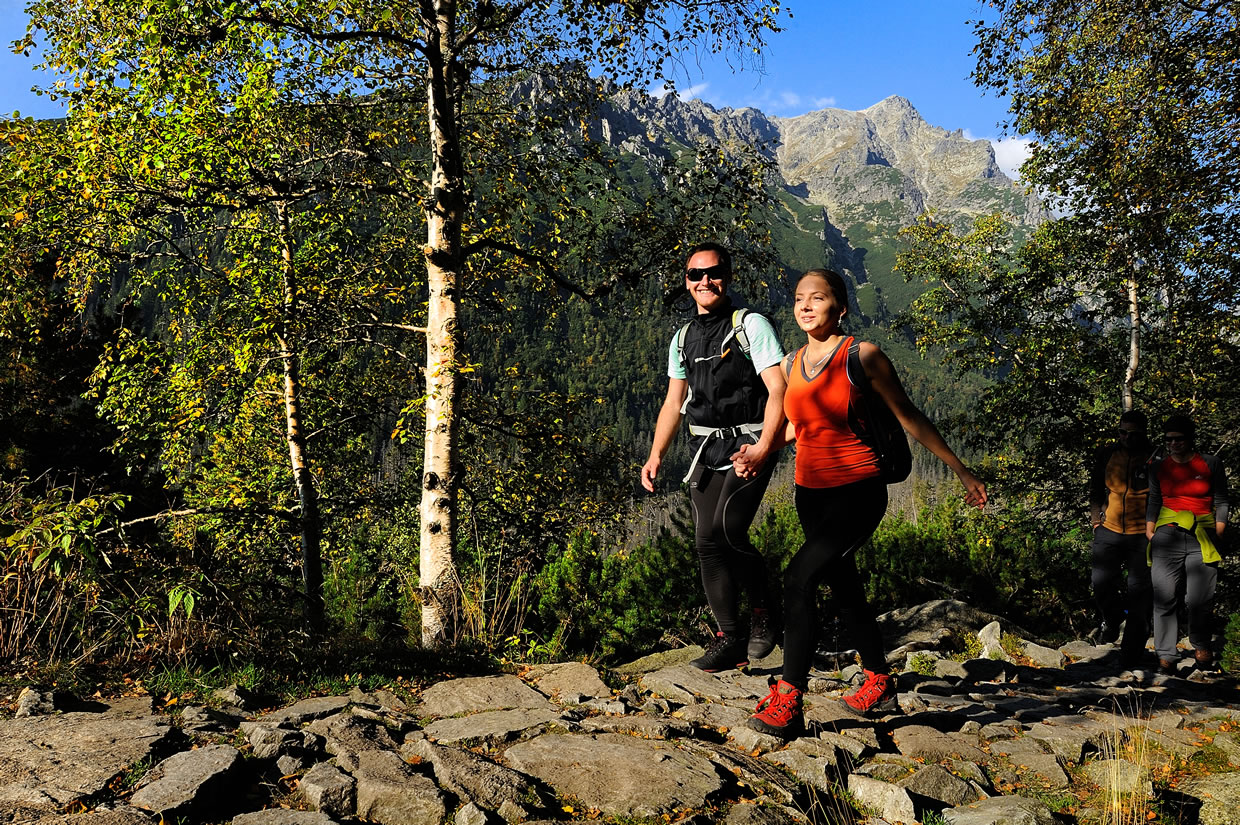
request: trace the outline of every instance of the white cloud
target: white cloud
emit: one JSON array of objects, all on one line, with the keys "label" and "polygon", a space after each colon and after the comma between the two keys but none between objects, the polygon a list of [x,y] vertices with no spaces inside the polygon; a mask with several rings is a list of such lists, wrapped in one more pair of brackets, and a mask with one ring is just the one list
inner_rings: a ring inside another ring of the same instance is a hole
[{"label": "white cloud", "polygon": [[1024,138],[1011,137],[1002,139],[990,138],[978,138],[967,128],[962,130],[963,137],[968,140],[984,139],[990,142],[994,151],[997,165],[1010,178],[1015,181],[1020,181],[1019,168],[1031,153],[1032,140]]},{"label": "white cloud", "polygon": [[792,108],[800,106],[801,99],[799,95],[793,92],[782,92],[779,96],[780,103],[782,108]]},{"label": "white cloud", "polygon": [[835,106],[837,100],[834,97],[830,96],[826,97],[815,98],[812,103],[816,109],[826,108]]},{"label": "white cloud", "polygon": [[994,149],[997,163],[1003,172],[1014,180],[1020,180],[1019,168],[1031,153],[1032,140],[1012,137],[998,140],[991,139],[991,143]]},{"label": "white cloud", "polygon": [[691,100],[702,96],[709,87],[709,83],[704,82],[676,92],[681,100]]},{"label": "white cloud", "polygon": [[651,88],[649,93],[654,97],[661,99],[670,92],[674,91],[679,99],[684,100],[690,100],[701,97],[709,87],[709,83],[705,82],[688,87],[684,89],[674,89],[665,81],[660,84]]}]

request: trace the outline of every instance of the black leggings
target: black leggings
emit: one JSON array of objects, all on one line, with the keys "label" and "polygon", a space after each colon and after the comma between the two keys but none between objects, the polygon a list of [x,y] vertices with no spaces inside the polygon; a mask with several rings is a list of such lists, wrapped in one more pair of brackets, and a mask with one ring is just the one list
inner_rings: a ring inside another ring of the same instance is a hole
[{"label": "black leggings", "polygon": [[817,592],[823,582],[830,586],[835,604],[848,635],[861,656],[863,667],[874,672],[886,672],[887,668],[882,637],[868,602],[855,563],[855,552],[874,532],[886,511],[887,492],[885,483],[879,479],[866,480],[832,488],[795,487],[795,503],[805,536],[805,542],[789,564],[784,575],[785,644],[783,679],[803,691],[808,688],[808,676],[815,645]]},{"label": "black leggings", "polygon": [[733,469],[719,471],[702,468],[698,469],[696,486],[691,487],[690,493],[695,529],[695,546],[699,559],[702,580],[707,600],[720,631],[728,635],[739,636],[747,632],[738,617],[739,588],[743,586],[748,595],[751,609],[767,609],[768,598],[765,562],[748,538],[748,531],[769,482],[775,462],[773,456],[757,478],[740,480]]}]

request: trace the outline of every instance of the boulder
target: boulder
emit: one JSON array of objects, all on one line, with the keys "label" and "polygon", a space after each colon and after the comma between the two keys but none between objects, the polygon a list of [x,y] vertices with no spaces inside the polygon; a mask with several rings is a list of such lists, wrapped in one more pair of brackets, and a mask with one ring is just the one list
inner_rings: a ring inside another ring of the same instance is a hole
[{"label": "boulder", "polygon": [[999,796],[942,811],[942,817],[948,825],[1058,825],[1058,821],[1045,803],[1035,799],[1018,796]]},{"label": "boulder", "polygon": [[900,786],[858,774],[853,774],[848,777],[847,787],[850,794],[864,805],[877,811],[881,817],[892,822],[914,823],[918,818],[913,800],[906,790]]},{"label": "boulder", "polygon": [[166,720],[152,715],[128,718],[124,714],[72,712],[61,714],[0,721],[0,800],[42,806],[51,805],[62,807],[102,792],[113,778],[127,768],[171,747],[173,732]]},{"label": "boulder", "polygon": [[559,711],[547,702],[547,707],[542,709],[518,709],[483,712],[461,717],[438,720],[426,726],[425,735],[442,743],[452,743],[473,740],[503,742],[543,732],[549,723],[559,719]]},{"label": "boulder", "polygon": [[654,817],[683,808],[698,808],[723,787],[723,780],[708,759],[671,744],[614,734],[587,735],[566,734],[544,736],[509,747],[504,756],[510,766],[545,782],[561,795],[577,799],[587,807],[600,809],[605,815],[621,817]]},{"label": "boulder", "polygon": [[376,750],[361,752],[356,773],[356,813],[359,818],[387,825],[440,825],[448,813],[447,802],[442,792],[430,778],[415,771],[393,752]]},{"label": "boulder", "polygon": [[422,716],[444,718],[462,714],[509,709],[549,710],[553,708],[547,698],[514,676],[471,677],[451,680],[434,684],[423,691],[417,713]]},{"label": "boulder", "polygon": [[352,816],[356,809],[356,780],[351,776],[330,763],[319,763],[310,769],[301,779],[298,784],[298,790],[305,799],[315,810],[334,817]]},{"label": "boulder", "polygon": [[1235,825],[1240,822],[1240,773],[1226,773],[1182,782],[1177,789],[1182,793],[1199,800],[1201,805],[1197,813],[1197,825]]},{"label": "boulder", "polygon": [[308,697],[287,707],[275,710],[260,717],[256,720],[269,726],[284,727],[298,727],[308,722],[336,714],[348,707],[349,699],[345,696]]},{"label": "boulder", "polygon": [[157,765],[144,778],[130,800],[133,806],[154,812],[167,819],[218,811],[222,806],[233,804],[239,797],[241,755],[237,749],[227,745],[215,745],[175,754]]},{"label": "boulder", "polygon": [[281,809],[276,808],[238,815],[231,820],[231,825],[336,825],[336,821],[324,813]]},{"label": "boulder", "polygon": [[401,752],[407,757],[415,757],[430,765],[438,784],[461,798],[490,811],[498,811],[505,800],[538,798],[536,786],[529,777],[515,770],[495,763],[475,753],[457,748],[439,746],[425,740],[404,745]]},{"label": "boulder", "polygon": [[555,698],[561,698],[569,696],[580,696],[597,699],[611,696],[611,691],[599,676],[598,671],[582,662],[568,662],[557,664],[542,665],[534,668],[526,675],[542,693]]}]

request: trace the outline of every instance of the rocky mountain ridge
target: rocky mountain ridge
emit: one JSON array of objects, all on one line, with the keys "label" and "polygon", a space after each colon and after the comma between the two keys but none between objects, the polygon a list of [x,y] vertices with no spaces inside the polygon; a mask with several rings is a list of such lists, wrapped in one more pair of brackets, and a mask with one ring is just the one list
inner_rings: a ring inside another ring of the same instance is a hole
[{"label": "rocky mountain ridge", "polygon": [[790,118],[771,117],[754,108],[716,108],[701,100],[682,100],[671,94],[658,97],[632,91],[614,93],[602,107],[592,129],[594,139],[638,157],[672,157],[702,143],[753,146],[771,162],[781,208],[776,241],[790,270],[827,264],[849,276],[856,287],[876,286],[869,296],[858,295],[858,307],[871,319],[902,309],[918,292],[894,273],[899,231],[929,210],[940,220],[964,229],[979,215],[1002,212],[1023,232],[1046,220],[1050,215],[1038,199],[1002,173],[989,140],[968,140],[959,128],[953,131],[927,123],[908,99],[894,95],[858,112],[829,108]]}]

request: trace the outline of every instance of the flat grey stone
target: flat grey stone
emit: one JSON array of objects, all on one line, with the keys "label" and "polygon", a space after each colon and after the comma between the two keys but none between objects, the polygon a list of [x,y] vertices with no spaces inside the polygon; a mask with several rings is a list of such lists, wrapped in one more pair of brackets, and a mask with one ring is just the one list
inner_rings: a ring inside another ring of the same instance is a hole
[{"label": "flat grey stone", "polygon": [[261,703],[260,697],[253,692],[235,683],[216,690],[212,693],[216,700],[224,704],[233,706],[245,711],[251,711],[257,709]]},{"label": "flat grey stone", "polygon": [[[877,739],[872,728],[864,728],[869,737],[860,737],[828,731],[823,731],[818,734],[818,740],[831,745],[837,749],[846,753],[855,760],[863,759],[879,749]],[[798,740],[793,746],[800,743],[804,740]]]},{"label": "flat grey stone", "polygon": [[364,751],[379,750],[396,750],[400,747],[385,727],[374,722],[360,718],[350,713],[344,713],[312,722],[305,730],[309,733],[322,737],[324,750],[336,758],[338,764],[348,771],[356,766],[359,754]]},{"label": "flat grey stone", "polygon": [[1173,753],[1182,759],[1187,759],[1200,750],[1205,743],[1205,739],[1190,731],[1173,730],[1163,733],[1158,731],[1148,730],[1143,733],[1146,742],[1155,744],[1169,753]]},{"label": "flat grey stone", "polygon": [[1235,734],[1228,732],[1218,732],[1213,741],[1213,745],[1221,750],[1227,757],[1231,765],[1236,767],[1240,767],[1240,738]]},{"label": "flat grey stone", "polygon": [[741,707],[734,705],[710,702],[687,705],[674,712],[672,716],[694,725],[715,728],[725,731],[744,726],[752,714],[752,707]]},{"label": "flat grey stone", "polygon": [[1070,781],[1057,756],[1043,751],[1036,740],[1023,739],[991,743],[991,753],[1006,756],[1027,780],[1030,773],[1037,775],[1045,786],[1054,789],[1069,787]]},{"label": "flat grey stone", "polygon": [[1035,799],[1018,796],[1000,796],[987,799],[943,811],[942,816],[949,825],[1057,825],[1058,821],[1045,803]]},{"label": "flat grey stone", "polygon": [[694,645],[674,650],[657,652],[618,666],[612,669],[614,673],[623,676],[632,676],[644,674],[679,665],[684,665],[703,654],[705,649],[700,646]]},{"label": "flat grey stone", "polygon": [[848,791],[862,804],[878,811],[883,818],[893,822],[915,823],[918,818],[913,801],[906,790],[900,786],[858,774],[850,774],[847,781]]},{"label": "flat grey stone", "polygon": [[393,752],[376,750],[359,753],[359,765],[355,776],[357,817],[386,825],[439,825],[448,813],[446,799],[433,780],[415,771]]},{"label": "flat grey stone", "polygon": [[1026,640],[1023,645],[1023,655],[1032,661],[1037,667],[1046,668],[1062,668],[1066,663],[1066,656],[1060,650],[1043,646]]},{"label": "flat grey stone", "polygon": [[987,756],[978,746],[976,737],[952,733],[944,733],[925,725],[910,725],[897,728],[892,731],[892,738],[900,753],[906,756],[924,759],[928,762],[936,762],[954,759],[963,759],[980,763],[987,761]]},{"label": "flat grey stone", "polygon": [[180,719],[182,729],[200,732],[220,732],[236,730],[245,717],[238,711],[232,712],[199,706],[187,706],[182,708]]},{"label": "flat grey stone", "polygon": [[729,730],[727,736],[736,747],[748,753],[759,753],[778,749],[785,744],[785,740],[775,736],[757,731],[744,724]]},{"label": "flat grey stone", "polygon": [[957,679],[965,679],[968,675],[963,662],[950,659],[939,658],[934,664],[934,676],[941,678],[945,678],[949,677]]},{"label": "flat grey stone", "polygon": [[559,711],[549,703],[545,709],[524,709],[502,710],[478,713],[463,717],[441,719],[432,723],[425,728],[425,735],[442,743],[454,743],[468,740],[505,741],[542,732],[549,723],[559,719]]},{"label": "flat grey stone", "polygon": [[1100,759],[1087,762],[1080,769],[1090,781],[1102,788],[1121,794],[1127,795],[1145,792],[1147,783],[1142,771],[1136,764],[1123,759]]},{"label": "flat grey stone", "polygon": [[284,708],[278,709],[259,717],[256,721],[274,726],[297,727],[311,721],[333,715],[342,711],[349,705],[348,696],[324,696],[304,699]]},{"label": "flat grey stone", "polygon": [[536,666],[526,675],[542,693],[554,697],[566,696],[575,694],[589,698],[602,698],[611,696],[611,691],[600,677],[596,669],[582,662],[569,662],[565,663]]},{"label": "flat grey stone", "polygon": [[910,792],[935,801],[940,807],[954,807],[976,801],[982,797],[970,783],[956,776],[940,765],[930,765],[920,769],[913,774],[899,781],[898,784]]},{"label": "flat grey stone", "polygon": [[1072,660],[1082,662],[1088,662],[1107,657],[1113,652],[1113,648],[1096,646],[1084,641],[1073,641],[1059,647],[1059,650]]},{"label": "flat grey stone", "polygon": [[461,806],[456,813],[453,821],[455,825],[486,825],[488,820],[486,812],[471,802]]},{"label": "flat grey stone", "polygon": [[709,796],[722,789],[723,781],[708,759],[670,744],[615,734],[583,735],[547,735],[510,747],[504,756],[511,767],[536,777],[551,786],[559,794],[576,798],[585,806],[598,809],[610,816],[655,816],[687,808],[700,808]]},{"label": "flat grey stone", "polygon": [[300,731],[261,722],[242,722],[240,727],[252,749],[251,754],[257,759],[271,759],[288,752],[293,748],[301,748],[304,744],[304,737]]},{"label": "flat grey stone", "polygon": [[33,716],[47,715],[55,712],[54,694],[50,691],[38,691],[28,686],[20,691],[17,701],[17,708],[14,714],[14,718],[27,718]]},{"label": "flat grey stone", "polygon": [[298,785],[298,790],[306,800],[315,810],[334,817],[352,816],[356,810],[356,782],[354,778],[330,763],[319,763],[311,768],[301,779]]},{"label": "flat grey stone", "polygon": [[214,745],[175,754],[157,765],[149,772],[129,801],[133,806],[155,812],[166,818],[216,810],[222,802],[235,800],[238,794],[238,767],[242,759],[239,751],[229,745]]},{"label": "flat grey stone", "polygon": [[1225,773],[1203,778],[1190,780],[1181,783],[1176,789],[1202,801],[1201,807],[1198,813],[1198,825],[1237,825],[1240,821],[1240,773]]},{"label": "flat grey stone", "polygon": [[508,709],[528,709],[547,710],[553,707],[547,698],[515,676],[468,677],[436,683],[423,691],[417,713],[422,716],[445,718],[461,714]]},{"label": "flat grey stone", "polygon": [[72,712],[57,715],[0,721],[0,800],[37,806],[48,805],[62,806],[102,792],[112,778],[129,766],[148,758],[153,750],[169,741],[172,729],[164,719],[150,715],[133,719],[108,713]]},{"label": "flat grey stone", "polygon": [[12,822],[24,825],[155,825],[151,813],[128,806],[123,806],[112,810],[94,810],[87,812],[71,814],[56,813],[45,817],[34,813],[31,818],[19,818],[9,819],[5,818],[5,811],[0,806],[0,822]]},{"label": "flat grey stone", "polygon": [[804,818],[795,818],[782,807],[775,805],[761,805],[746,800],[742,800],[731,807],[723,821],[727,825],[791,825],[804,821]]},{"label": "flat grey stone", "polygon": [[585,731],[603,733],[608,732],[632,734],[653,739],[666,739],[691,735],[692,727],[682,720],[670,717],[629,716],[605,716],[588,718],[581,721],[581,726]]},{"label": "flat grey stone", "polygon": [[325,813],[317,812],[289,810],[276,808],[238,815],[231,820],[231,825],[336,825],[336,821]]},{"label": "flat grey stone", "polygon": [[833,758],[814,756],[792,748],[764,754],[762,758],[787,769],[798,779],[823,792],[832,793],[835,780],[839,778],[838,762]]},{"label": "flat grey stone", "polygon": [[697,703],[704,699],[718,701],[732,699],[757,699],[766,694],[769,688],[764,677],[733,675],[726,676],[709,673],[687,665],[679,665],[643,675],[639,681],[642,688],[672,701],[686,705]]},{"label": "flat grey stone", "polygon": [[1025,736],[1045,743],[1053,753],[1072,763],[1079,764],[1087,753],[1101,750],[1115,731],[1106,724],[1081,715],[1072,715],[1034,724],[1026,731]]},{"label": "flat grey stone", "polygon": [[537,798],[537,790],[531,779],[518,771],[495,763],[475,753],[451,747],[445,747],[423,740],[404,745],[401,752],[407,757],[416,757],[431,766],[438,785],[463,799],[470,801],[487,810],[498,812],[505,800]]}]

